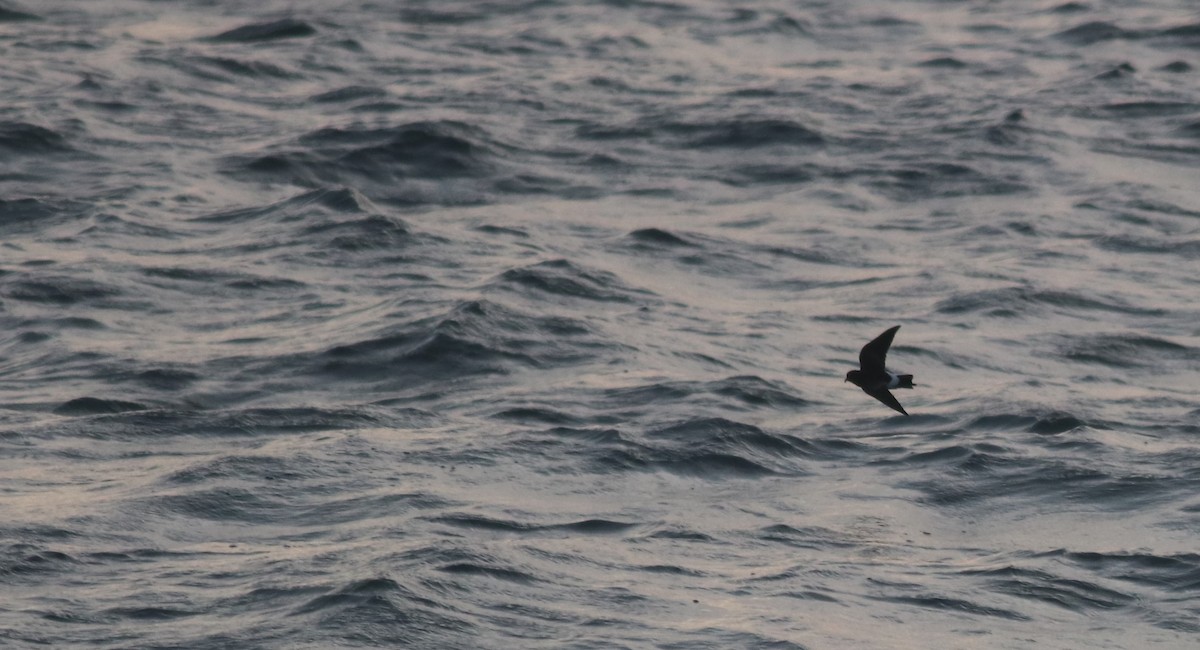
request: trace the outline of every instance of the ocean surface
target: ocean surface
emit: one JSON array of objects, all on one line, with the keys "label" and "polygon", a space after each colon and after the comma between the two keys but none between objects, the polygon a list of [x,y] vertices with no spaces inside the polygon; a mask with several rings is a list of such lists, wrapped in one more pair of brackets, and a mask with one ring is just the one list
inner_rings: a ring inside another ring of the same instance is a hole
[{"label": "ocean surface", "polygon": [[[143,649],[512,648],[579,649],[1199,648],[1200,632],[1200,10],[1186,1],[554,0],[454,1],[0,0],[0,648]],[[916,389],[896,392],[912,417],[899,415],[842,380],[866,341],[899,324],[888,367],[915,375]]]}]

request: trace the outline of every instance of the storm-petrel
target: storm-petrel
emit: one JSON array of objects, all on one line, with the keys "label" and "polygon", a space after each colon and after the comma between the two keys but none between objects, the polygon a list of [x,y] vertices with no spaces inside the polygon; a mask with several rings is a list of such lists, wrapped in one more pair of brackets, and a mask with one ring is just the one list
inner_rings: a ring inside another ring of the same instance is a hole
[{"label": "storm-petrel", "polygon": [[907,416],[907,413],[898,401],[888,390],[894,388],[913,388],[913,375],[898,375],[889,371],[885,367],[886,356],[895,334],[901,326],[897,325],[885,331],[876,338],[864,346],[860,352],[860,369],[848,371],[845,381],[854,383],[869,395],[895,410]]}]

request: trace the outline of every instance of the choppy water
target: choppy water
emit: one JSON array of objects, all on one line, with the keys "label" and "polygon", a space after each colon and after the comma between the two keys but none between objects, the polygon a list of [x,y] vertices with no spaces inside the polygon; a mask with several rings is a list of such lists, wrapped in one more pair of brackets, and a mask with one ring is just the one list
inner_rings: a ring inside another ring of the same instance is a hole
[{"label": "choppy water", "polygon": [[[1188,3],[1146,0],[1067,2],[530,1],[526,2],[4,2],[0,7],[0,639],[3,647],[178,648],[1197,648],[1200,631],[1200,15]],[[865,341],[901,323],[889,365],[916,375],[917,389],[899,394],[912,417],[899,416],[841,380]]]}]

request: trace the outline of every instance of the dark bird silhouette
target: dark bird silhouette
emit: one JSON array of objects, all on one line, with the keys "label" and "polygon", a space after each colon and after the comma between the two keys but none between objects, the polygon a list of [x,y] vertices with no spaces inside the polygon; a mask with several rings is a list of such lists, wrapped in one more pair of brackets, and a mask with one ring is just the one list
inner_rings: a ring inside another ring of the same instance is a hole
[{"label": "dark bird silhouette", "polygon": [[907,412],[889,390],[896,388],[914,388],[913,375],[898,375],[887,370],[885,366],[886,356],[895,335],[900,326],[897,325],[885,331],[862,348],[859,355],[860,369],[848,371],[845,381],[853,383],[869,395],[895,410],[907,416]]}]

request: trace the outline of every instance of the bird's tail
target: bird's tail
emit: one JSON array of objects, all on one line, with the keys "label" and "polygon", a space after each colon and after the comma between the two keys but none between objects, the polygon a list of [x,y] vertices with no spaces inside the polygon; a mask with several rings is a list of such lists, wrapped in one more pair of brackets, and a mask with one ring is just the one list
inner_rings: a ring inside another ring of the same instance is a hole
[{"label": "bird's tail", "polygon": [[913,379],[913,375],[897,375],[898,383],[897,388],[914,388]]}]

